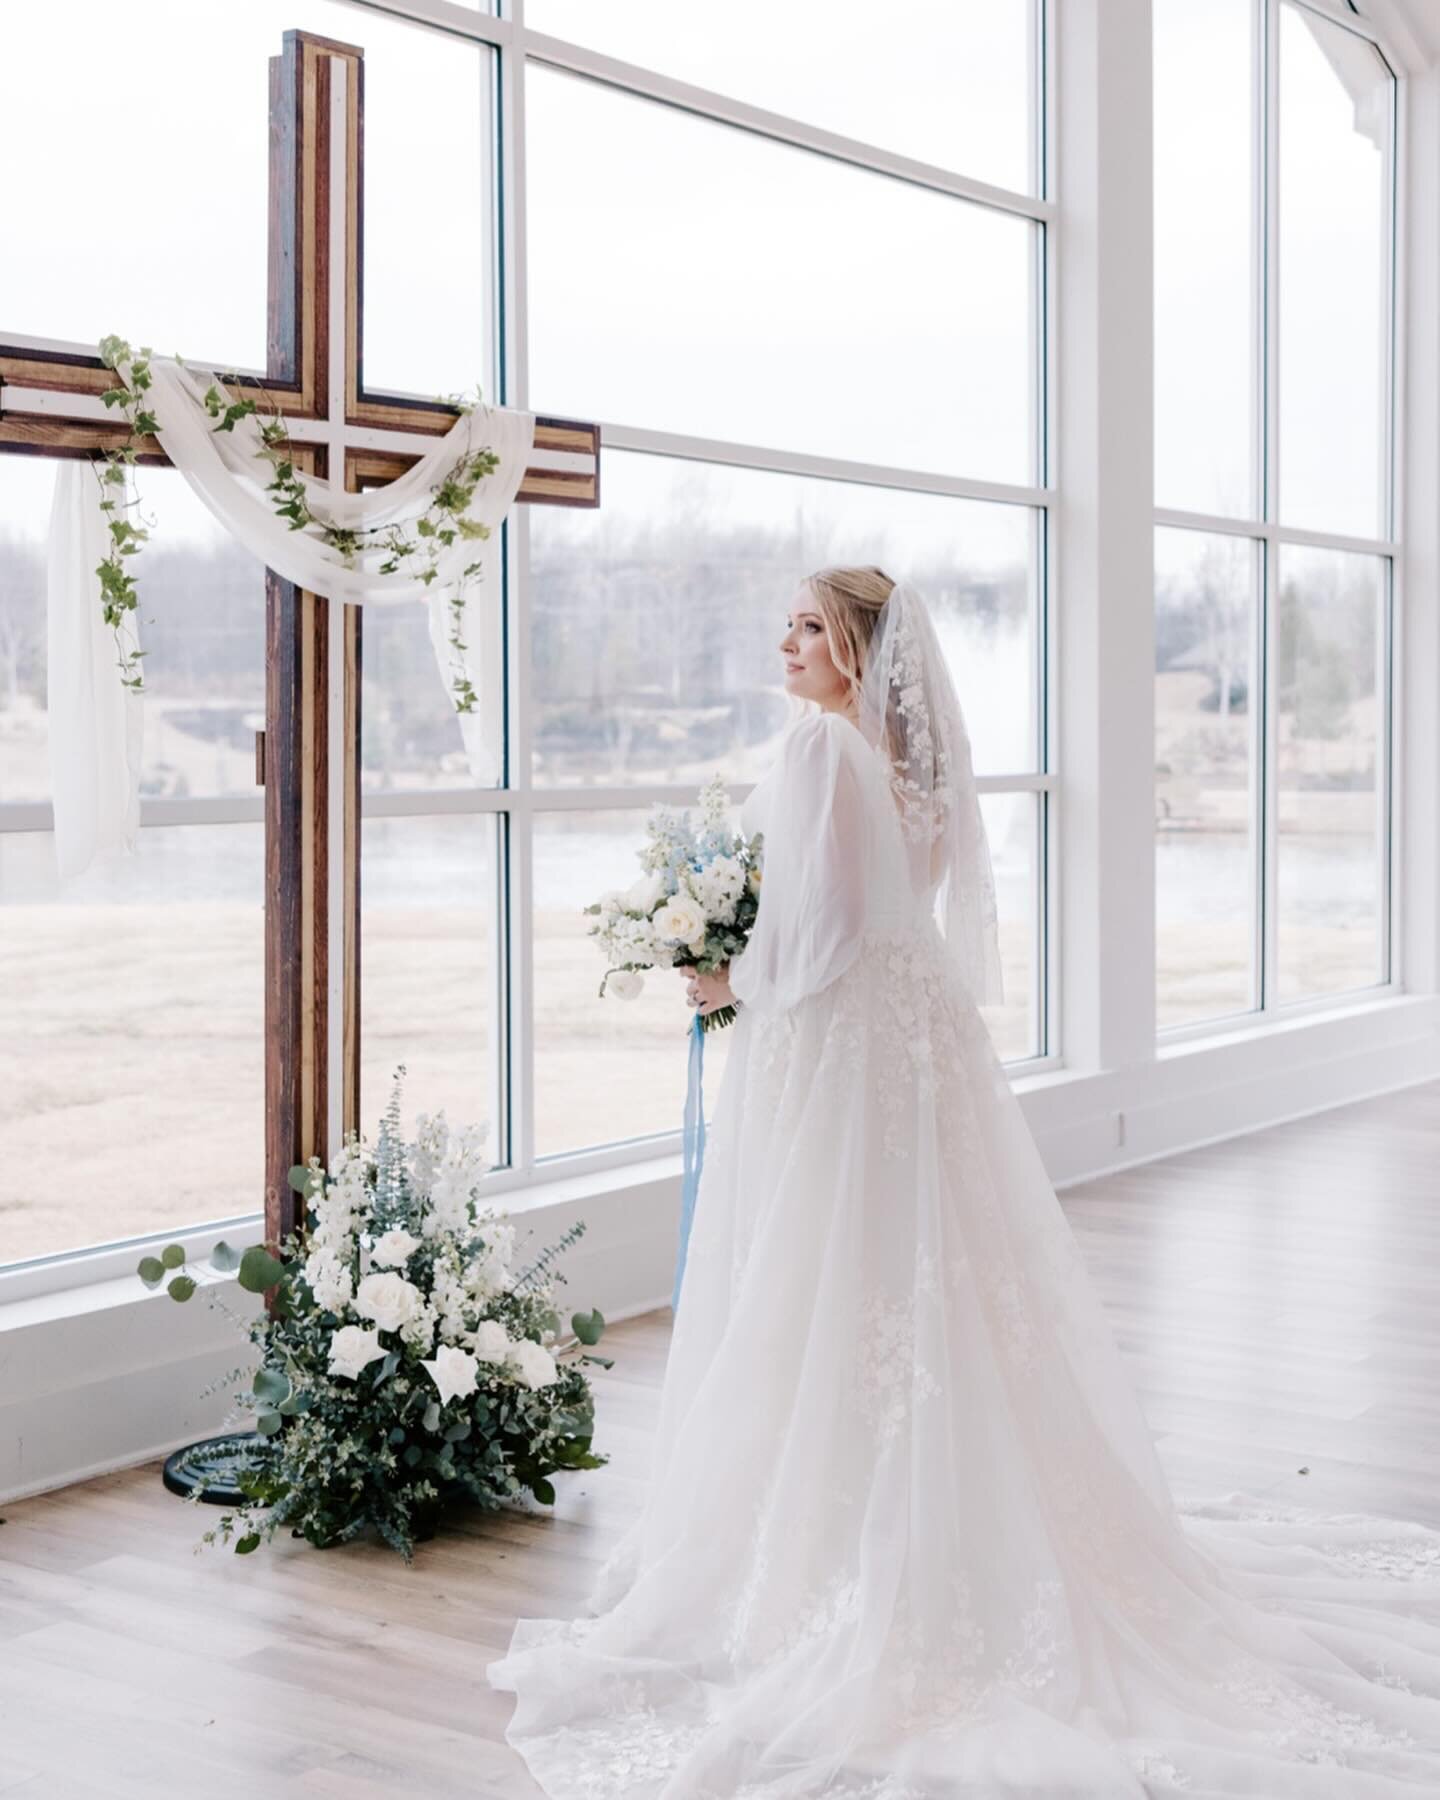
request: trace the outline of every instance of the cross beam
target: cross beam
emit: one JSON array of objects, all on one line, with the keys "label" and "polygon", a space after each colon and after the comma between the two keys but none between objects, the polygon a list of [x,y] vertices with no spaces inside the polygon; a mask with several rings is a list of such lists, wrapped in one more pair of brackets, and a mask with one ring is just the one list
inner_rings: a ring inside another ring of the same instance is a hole
[{"label": "cross beam", "polygon": [[[300,1221],[300,1202],[288,1184],[288,1169],[316,1153],[327,1160],[360,1121],[360,735],[362,610],[305,592],[266,570],[266,728],[256,763],[265,792],[265,950],[266,1236],[274,1244]],[[262,388],[283,413],[299,466],[355,490],[402,474],[459,416],[445,403],[369,392],[363,372],[363,50],[294,30],[270,65],[269,265],[266,374],[225,374],[235,395]],[[99,399],[114,379],[93,352],[80,346],[14,336],[0,340],[0,452],[89,458],[124,441],[126,431]],[[599,505],[599,427],[581,422],[540,417],[519,501],[590,508]],[[148,438],[137,449],[141,462],[166,462],[163,445]]]}]

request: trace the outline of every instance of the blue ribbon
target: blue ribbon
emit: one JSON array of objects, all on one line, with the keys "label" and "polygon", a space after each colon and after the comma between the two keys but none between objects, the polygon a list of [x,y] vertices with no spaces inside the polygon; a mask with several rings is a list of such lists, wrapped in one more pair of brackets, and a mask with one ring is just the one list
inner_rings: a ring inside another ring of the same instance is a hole
[{"label": "blue ribbon", "polygon": [[688,1069],[688,1081],[684,1112],[682,1204],[679,1245],[671,1309],[677,1308],[685,1264],[689,1238],[703,1162],[705,1139],[705,1125],[703,1105],[703,1052],[706,1033],[702,1014],[697,1009],[692,1022]]}]

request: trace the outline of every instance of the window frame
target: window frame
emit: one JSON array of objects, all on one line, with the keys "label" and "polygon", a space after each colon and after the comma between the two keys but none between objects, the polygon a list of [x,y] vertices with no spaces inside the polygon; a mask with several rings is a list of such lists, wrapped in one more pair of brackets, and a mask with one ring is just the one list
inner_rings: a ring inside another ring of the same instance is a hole
[{"label": "window frame", "polygon": [[[1252,0],[1252,227],[1254,283],[1249,303],[1255,388],[1251,395],[1252,500],[1259,503],[1248,518],[1155,506],[1153,526],[1244,538],[1258,556],[1252,662],[1259,705],[1250,705],[1252,770],[1250,1006],[1238,1011],[1156,1027],[1156,1042],[1166,1046],[1364,1004],[1403,992],[1396,882],[1396,746],[1401,734],[1395,654],[1403,605],[1404,551],[1400,508],[1406,467],[1402,415],[1406,349],[1400,309],[1404,274],[1404,215],[1407,84],[1400,61],[1386,46],[1384,32],[1350,7],[1319,0]],[[1387,180],[1383,245],[1384,414],[1381,449],[1382,533],[1372,538],[1280,523],[1280,192],[1279,44],[1281,10],[1288,4],[1368,42],[1389,73],[1391,102],[1383,157]],[[1383,574],[1378,645],[1376,803],[1379,824],[1377,917],[1380,981],[1280,1002],[1279,994],[1279,710],[1276,694],[1281,549],[1286,545],[1348,551],[1380,558]]]},{"label": "window frame", "polygon": [[[1029,484],[1000,483],[601,422],[604,447],[917,492],[1022,505],[1036,516],[1031,642],[1035,770],[978,777],[980,793],[1036,793],[1031,975],[1036,1054],[1005,1063],[1011,1079],[1055,1077],[1065,1066],[1060,1050],[1060,825],[1057,710],[1053,467],[1058,379],[1055,90],[1058,0],[1030,0],[1036,52],[1032,68],[1035,193],[1015,193],[527,29],[523,0],[513,0],[504,17],[450,0],[343,0],[358,12],[377,11],[492,48],[492,235],[494,353],[500,404],[528,405],[525,138],[525,71],[532,63],[577,75],[826,157],[1028,219],[1036,224],[1031,359],[1036,440],[1035,480]],[[495,1047],[487,1107],[498,1164],[485,1183],[496,1196],[608,1169],[658,1162],[679,1149],[681,1128],[537,1157],[534,1136],[534,971],[532,823],[536,812],[601,808],[634,810],[638,827],[651,804],[693,802],[691,790],[660,784],[575,788],[535,787],[531,773],[529,516],[518,507],[504,528],[503,620],[506,782],[493,789],[361,791],[361,818],[489,811],[502,815],[496,870],[492,1012]],[[141,827],[263,820],[263,794],[141,800]],[[19,1272],[42,1262],[98,1258],[109,1267],[114,1249],[193,1232],[181,1231],[73,1249],[9,1266]],[[0,804],[0,831],[49,829],[48,803]],[[731,799],[742,802],[752,784],[736,783]]]}]

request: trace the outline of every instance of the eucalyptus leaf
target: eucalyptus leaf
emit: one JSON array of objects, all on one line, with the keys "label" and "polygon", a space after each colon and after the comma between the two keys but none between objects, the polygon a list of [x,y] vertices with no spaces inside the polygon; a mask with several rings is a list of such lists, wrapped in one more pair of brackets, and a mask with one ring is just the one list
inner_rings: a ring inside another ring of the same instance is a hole
[{"label": "eucalyptus leaf", "polygon": [[219,1240],[212,1251],[210,1261],[216,1270],[222,1272],[230,1272],[238,1268],[241,1254],[224,1240]]},{"label": "eucalyptus leaf", "polygon": [[194,1294],[196,1287],[195,1279],[187,1275],[177,1275],[172,1277],[167,1286],[167,1291],[171,1298],[178,1302],[188,1301]]},{"label": "eucalyptus leaf", "polygon": [[238,1275],[239,1285],[247,1291],[262,1293],[279,1282],[284,1273],[284,1265],[273,1256],[264,1245],[252,1245],[245,1250],[240,1261]]},{"label": "eucalyptus leaf", "polygon": [[575,1312],[571,1318],[572,1329],[580,1342],[592,1346],[599,1342],[606,1322],[598,1308],[587,1313]]},{"label": "eucalyptus leaf", "polygon": [[164,1266],[158,1258],[148,1255],[140,1259],[136,1271],[147,1286],[153,1288],[157,1287],[164,1278],[166,1271]]},{"label": "eucalyptus leaf", "polygon": [[164,1247],[160,1255],[160,1261],[165,1268],[171,1270],[180,1268],[186,1260],[184,1247],[178,1243],[171,1243]]},{"label": "eucalyptus leaf", "polygon": [[252,1532],[238,1539],[234,1547],[234,1553],[238,1555],[244,1555],[252,1553],[260,1544],[261,1538],[259,1532]]},{"label": "eucalyptus leaf", "polygon": [[263,1436],[273,1436],[282,1429],[283,1421],[281,1414],[277,1411],[267,1410],[259,1414],[256,1420],[256,1430]]},{"label": "eucalyptus leaf", "polygon": [[291,1394],[292,1384],[287,1374],[280,1370],[268,1367],[261,1367],[254,1377],[253,1391],[258,1399],[278,1406],[287,1400]]}]

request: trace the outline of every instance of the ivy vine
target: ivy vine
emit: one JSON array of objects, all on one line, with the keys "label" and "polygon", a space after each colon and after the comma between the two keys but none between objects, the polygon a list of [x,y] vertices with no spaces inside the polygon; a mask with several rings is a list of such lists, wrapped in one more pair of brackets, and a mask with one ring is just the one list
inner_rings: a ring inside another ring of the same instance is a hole
[{"label": "ivy vine", "polygon": [[145,691],[138,664],[147,652],[138,648],[130,618],[138,607],[138,591],[127,564],[149,538],[148,525],[135,523],[128,515],[140,518],[138,493],[130,486],[129,471],[136,463],[138,441],[157,432],[159,425],[144,398],[152,383],[149,348],[142,348],[137,356],[123,339],[112,335],[103,339],[99,346],[102,362],[116,375],[116,384],[101,395],[105,407],[120,410],[128,426],[125,441],[106,452],[94,465],[101,489],[100,507],[105,516],[109,542],[107,554],[95,571],[100,583],[103,617],[115,638],[123,687],[138,693]]}]

